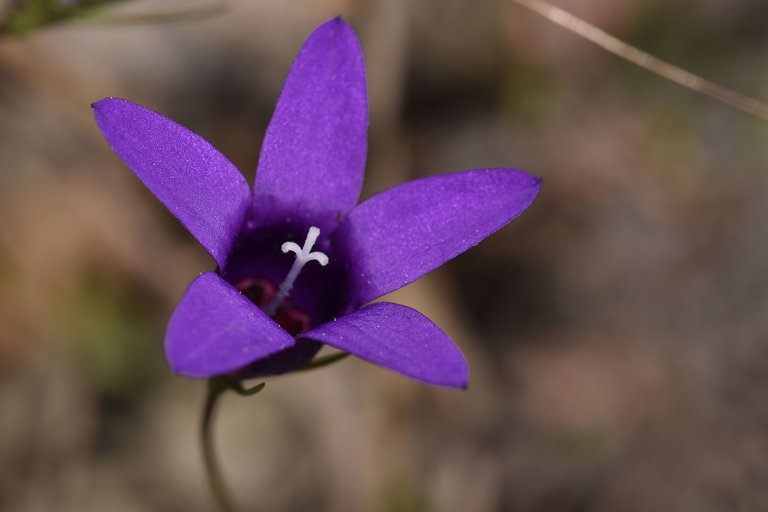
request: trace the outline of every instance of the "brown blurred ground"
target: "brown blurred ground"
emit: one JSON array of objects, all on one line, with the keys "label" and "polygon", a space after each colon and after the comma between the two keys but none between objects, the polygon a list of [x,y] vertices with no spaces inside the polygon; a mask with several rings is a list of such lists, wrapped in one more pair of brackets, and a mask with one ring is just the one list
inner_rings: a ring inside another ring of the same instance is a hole
[{"label": "brown blurred ground", "polygon": [[[158,110],[207,137],[252,178],[264,129],[292,58],[313,27],[340,12],[356,28],[365,47],[371,100],[371,147],[366,194],[417,176],[483,166],[513,165],[546,178],[542,194],[532,208],[508,228],[398,295],[397,300],[423,310],[453,336],[470,361],[472,380],[469,392],[434,389],[351,359],[320,372],[271,380],[263,393],[251,399],[229,397],[224,401],[217,438],[225,471],[243,510],[278,511],[764,511],[768,503],[768,125],[631,67],[511,3],[487,0],[230,1],[228,14],[203,21],[112,26],[66,25],[18,40],[0,40],[0,511],[207,511],[213,509],[205,486],[196,435],[203,384],[172,377],[164,365],[161,344],[166,320],[189,280],[212,265],[206,255],[107,148],[91,119],[90,101],[120,95]],[[639,1],[563,0],[560,5],[652,53],[753,96],[768,98],[768,6],[760,0]]]}]

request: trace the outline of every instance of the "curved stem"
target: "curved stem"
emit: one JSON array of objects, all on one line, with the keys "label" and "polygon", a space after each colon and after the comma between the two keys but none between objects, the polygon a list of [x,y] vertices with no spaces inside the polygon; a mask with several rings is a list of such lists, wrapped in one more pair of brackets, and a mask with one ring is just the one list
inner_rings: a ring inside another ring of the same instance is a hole
[{"label": "curved stem", "polygon": [[217,379],[210,379],[208,383],[207,393],[204,405],[201,426],[201,439],[206,475],[215,501],[222,512],[235,512],[235,508],[224,483],[214,452],[212,432],[212,423],[218,399],[228,388],[227,384]]}]

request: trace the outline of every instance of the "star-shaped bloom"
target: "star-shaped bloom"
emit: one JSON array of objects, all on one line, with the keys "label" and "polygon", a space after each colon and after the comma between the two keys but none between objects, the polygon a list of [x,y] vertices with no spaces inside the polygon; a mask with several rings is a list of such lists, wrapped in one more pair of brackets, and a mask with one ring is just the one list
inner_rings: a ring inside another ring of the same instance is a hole
[{"label": "star-shaped bloom", "polygon": [[472,170],[418,179],[386,190],[358,204],[366,158],[368,109],[362,49],[352,29],[338,17],[318,27],[302,48],[289,74],[264,139],[253,190],[233,164],[202,137],[155,112],[123,99],[109,98],[93,104],[97,124],[114,151],[213,257],[218,269],[199,275],[186,291],[171,318],[164,341],[168,362],[176,373],[197,379],[228,375],[245,378],[283,373],[306,366],[324,343],[423,382],[444,386],[467,387],[469,369],[460,351],[440,328],[416,310],[398,304],[372,301],[411,282],[468,249],[515,218],[529,206],[539,191],[540,180],[520,171],[502,168]]}]

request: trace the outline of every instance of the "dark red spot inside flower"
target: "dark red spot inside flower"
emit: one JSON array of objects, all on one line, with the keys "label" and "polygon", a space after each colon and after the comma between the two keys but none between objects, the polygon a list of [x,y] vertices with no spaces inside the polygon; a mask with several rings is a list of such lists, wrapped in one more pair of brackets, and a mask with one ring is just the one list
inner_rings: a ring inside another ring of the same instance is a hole
[{"label": "dark red spot inside flower", "polygon": [[[263,310],[267,306],[277,293],[277,287],[268,280],[261,278],[247,278],[234,283],[234,287]],[[292,335],[295,336],[308,330],[310,326],[310,319],[307,314],[295,308],[289,299],[284,299],[280,304],[273,318],[275,322]]]},{"label": "dark red spot inside flower", "polygon": [[259,278],[247,278],[235,283],[234,287],[263,310],[275,295],[277,291],[276,287],[268,280]]},{"label": "dark red spot inside flower", "polygon": [[275,321],[289,333],[294,336],[300,334],[309,330],[310,324],[309,316],[291,305],[289,300],[285,299],[281,304],[274,318]]}]

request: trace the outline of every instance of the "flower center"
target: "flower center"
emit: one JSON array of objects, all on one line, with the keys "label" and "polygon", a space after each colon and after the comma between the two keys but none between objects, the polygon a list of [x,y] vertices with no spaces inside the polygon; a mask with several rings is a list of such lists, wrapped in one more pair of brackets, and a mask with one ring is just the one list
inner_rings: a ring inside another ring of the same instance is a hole
[{"label": "flower center", "polygon": [[264,310],[270,316],[274,316],[281,302],[289,296],[296,279],[305,265],[312,260],[317,261],[322,266],[326,266],[329,261],[328,255],[320,251],[311,252],[312,249],[320,233],[319,227],[310,227],[306,238],[303,247],[299,247],[296,243],[289,241],[282,244],[281,249],[282,253],[295,252],[295,260],[286,277],[279,287],[277,293],[267,305]]},{"label": "flower center", "polygon": [[[277,289],[269,280],[260,278],[247,278],[237,282],[234,287],[260,308],[264,310],[268,303],[273,300],[277,293]],[[308,315],[296,308],[288,301],[284,301],[279,305],[275,314],[271,315],[275,322],[291,334],[295,336],[310,329],[310,319]]]},{"label": "flower center", "polygon": [[235,281],[234,286],[242,293],[290,333],[296,335],[309,329],[310,325],[310,318],[306,313],[295,308],[288,299],[298,277],[305,265],[311,261],[316,261],[322,266],[326,266],[329,262],[329,258],[324,252],[312,250],[320,234],[319,227],[310,227],[302,247],[291,241],[284,242],[281,246],[281,251],[285,253],[294,252],[295,259],[287,275],[277,288],[272,281],[262,278],[246,278]]}]

